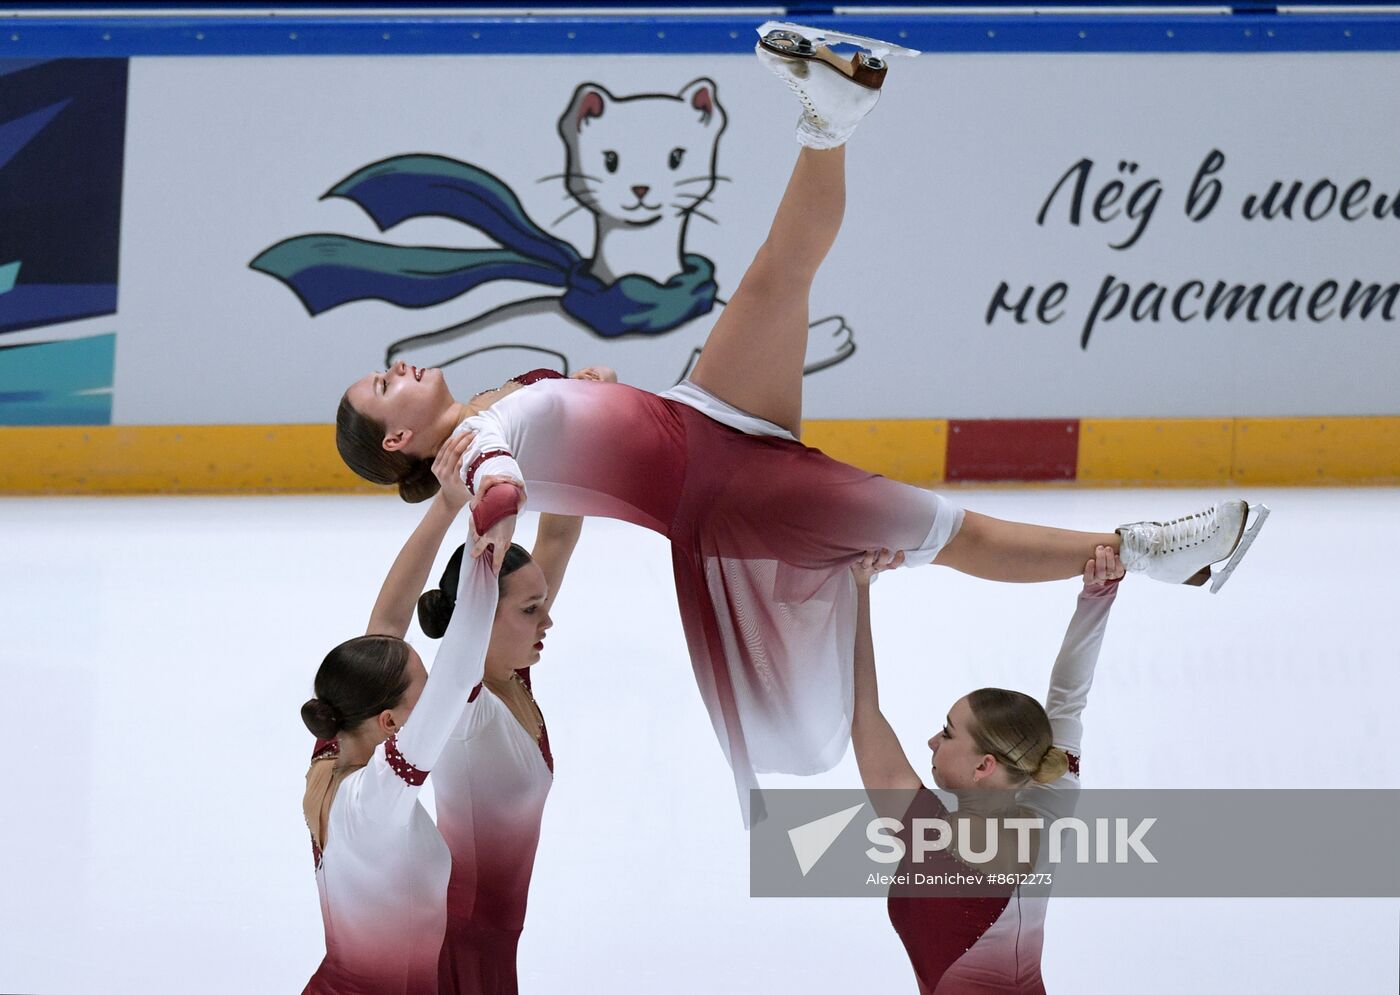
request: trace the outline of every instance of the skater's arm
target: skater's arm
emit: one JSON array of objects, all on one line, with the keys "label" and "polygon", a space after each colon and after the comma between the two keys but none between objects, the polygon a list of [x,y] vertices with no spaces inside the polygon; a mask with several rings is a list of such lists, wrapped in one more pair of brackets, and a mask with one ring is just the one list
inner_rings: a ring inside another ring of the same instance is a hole
[{"label": "skater's arm", "polygon": [[874,573],[902,562],[902,552],[894,559],[868,552],[854,569],[857,591],[857,612],[854,663],[854,708],[852,724],[852,739],[862,782],[867,790],[900,789],[918,789],[922,782],[908,760],[896,735],[880,710],[870,617],[869,582]]},{"label": "skater's arm", "polygon": [[420,523],[408,539],[392,565],[373,608],[366,632],[370,635],[384,634],[402,638],[408,630],[417,600],[427,582],[434,560],[449,529],[469,497],[461,476],[461,460],[474,438],[470,432],[450,436],[433,462],[433,471],[441,486]]},{"label": "skater's arm", "polygon": [[523,423],[528,419],[528,412],[519,411],[519,401],[509,407],[515,418],[501,414],[504,407],[499,403],[466,419],[458,429],[474,433],[473,442],[463,459],[462,477],[475,500],[479,501],[491,487],[513,481],[524,492],[524,476],[515,458],[516,451],[525,433]]},{"label": "skater's arm", "polygon": [[465,420],[462,428],[475,433],[475,438],[463,460],[462,477],[472,495],[473,519],[480,537],[471,549],[471,557],[478,558],[491,548],[490,563],[494,572],[499,573],[504,557],[513,537],[517,511],[526,504],[524,477],[514,453],[524,435],[524,425],[528,412],[514,408],[515,418],[504,418],[494,407]]},{"label": "skater's arm", "polygon": [[534,547],[531,554],[532,558],[540,567],[545,577],[548,593],[541,610],[547,613],[558,595],[566,571],[580,534],[583,522],[582,517],[541,514]]},{"label": "skater's arm", "polygon": [[1116,554],[1111,548],[1100,546],[1094,560],[1087,561],[1084,573],[1084,586],[1052,671],[1045,709],[1051,721],[1055,745],[1078,758],[1082,737],[1082,713],[1086,705],[1110,611],[1124,570]]},{"label": "skater's arm", "polygon": [[468,707],[471,691],[482,679],[498,594],[496,579],[484,560],[466,560],[462,566],[454,611],[427,681],[413,710],[398,733],[377,747],[357,787],[354,800],[369,818],[406,824],[421,787]]}]

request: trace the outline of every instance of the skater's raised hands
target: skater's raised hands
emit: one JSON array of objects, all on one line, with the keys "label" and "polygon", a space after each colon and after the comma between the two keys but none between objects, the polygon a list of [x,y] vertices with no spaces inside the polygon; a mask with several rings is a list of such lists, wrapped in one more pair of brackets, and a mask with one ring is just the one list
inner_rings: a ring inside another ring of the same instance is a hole
[{"label": "skater's raised hands", "polygon": [[453,514],[459,511],[468,503],[469,493],[461,473],[462,460],[476,437],[476,432],[465,431],[450,436],[439,450],[432,464],[432,471],[439,483],[444,501]]},{"label": "skater's raised hands", "polygon": [[868,586],[875,575],[886,570],[897,568],[904,563],[905,554],[902,550],[892,554],[887,548],[878,550],[870,550],[863,554],[851,568],[857,584],[862,587]]},{"label": "skater's raised hands", "polygon": [[572,373],[570,379],[615,383],[619,382],[616,372],[610,368],[603,366],[589,366]]},{"label": "skater's raised hands", "polygon": [[1101,545],[1096,547],[1095,557],[1086,562],[1084,573],[1084,593],[1091,595],[1102,595],[1113,591],[1126,572],[1117,553],[1112,547]]},{"label": "skater's raised hands", "polygon": [[512,476],[494,474],[483,477],[471,503],[473,532],[471,556],[477,558],[490,551],[489,562],[493,573],[499,574],[507,550],[511,543],[518,512],[525,502],[525,492],[519,481]]}]

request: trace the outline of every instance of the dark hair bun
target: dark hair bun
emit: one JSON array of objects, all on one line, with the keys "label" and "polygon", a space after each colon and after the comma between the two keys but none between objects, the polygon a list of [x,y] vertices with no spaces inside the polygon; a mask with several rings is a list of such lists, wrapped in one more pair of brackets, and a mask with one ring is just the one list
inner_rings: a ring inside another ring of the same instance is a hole
[{"label": "dark hair bun", "polygon": [[328,702],[313,697],[302,706],[301,715],[304,723],[310,732],[319,739],[326,740],[334,739],[342,729],[341,716]]},{"label": "dark hair bun", "polygon": [[437,639],[443,636],[450,622],[455,606],[455,600],[441,589],[433,589],[423,593],[417,601],[417,615],[420,627],[427,637]]},{"label": "dark hair bun", "polygon": [[399,482],[399,494],[402,499],[410,503],[419,503],[432,497],[440,490],[440,485],[432,470],[432,461],[424,459],[417,462],[413,467]]}]

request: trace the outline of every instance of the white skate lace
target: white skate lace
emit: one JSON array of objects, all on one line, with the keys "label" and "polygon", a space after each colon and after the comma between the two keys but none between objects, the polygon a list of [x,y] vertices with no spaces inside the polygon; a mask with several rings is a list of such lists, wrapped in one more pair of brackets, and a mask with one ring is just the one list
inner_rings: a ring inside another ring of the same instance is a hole
[{"label": "white skate lace", "polygon": [[805,116],[813,125],[821,129],[826,128],[826,122],[820,117],[805,90],[796,80],[785,74],[782,78],[789,88],[799,97],[806,111]]},{"label": "white skate lace", "polygon": [[1216,505],[1212,507],[1182,518],[1162,523],[1161,548],[1164,555],[1193,547],[1211,539],[1218,530]]},{"label": "white skate lace", "polygon": [[1220,527],[1217,516],[1219,506],[1213,506],[1196,513],[1166,522],[1141,522],[1119,529],[1123,539],[1121,554],[1124,566],[1134,572],[1148,570],[1150,565],[1156,558],[1179,552],[1212,540],[1218,532]]}]

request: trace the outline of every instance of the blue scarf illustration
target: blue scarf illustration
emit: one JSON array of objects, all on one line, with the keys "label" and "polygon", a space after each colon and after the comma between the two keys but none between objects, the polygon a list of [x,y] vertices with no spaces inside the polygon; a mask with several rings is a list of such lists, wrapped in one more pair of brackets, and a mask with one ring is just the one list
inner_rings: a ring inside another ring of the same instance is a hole
[{"label": "blue scarf illustration", "polygon": [[502,247],[493,249],[464,249],[391,245],[332,234],[308,234],[281,241],[258,255],[249,265],[286,283],[313,316],[353,300],[376,299],[414,309],[446,302],[490,280],[510,279],[566,288],[560,303],[565,311],[603,337],[665,333],[713,309],[717,290],[711,261],[697,254],[684,254],[682,270],[662,284],[638,274],[624,275],[611,285],[587,273],[588,262],[571,244],[544,231],[528,216],[510,188],[494,175],[471,164],[435,155],[401,155],[364,167],[331,189],[324,197],[345,197],[363,208],[383,231],[411,218],[434,216],[460,221],[486,234]]}]

